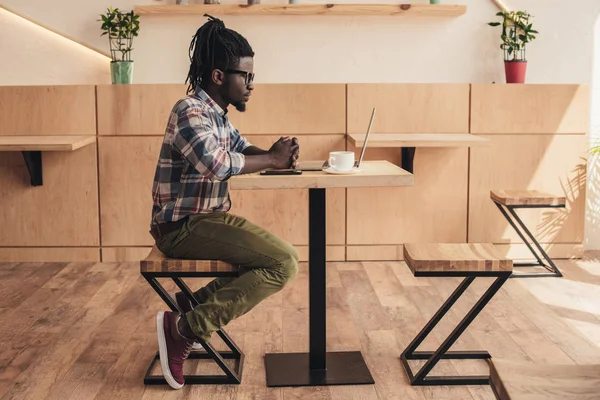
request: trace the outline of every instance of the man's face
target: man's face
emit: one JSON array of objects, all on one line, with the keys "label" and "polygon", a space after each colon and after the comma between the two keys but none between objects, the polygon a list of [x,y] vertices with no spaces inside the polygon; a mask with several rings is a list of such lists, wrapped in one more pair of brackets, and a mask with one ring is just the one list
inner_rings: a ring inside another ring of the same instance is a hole
[{"label": "man's face", "polygon": [[243,112],[246,110],[246,103],[248,102],[251,92],[254,88],[253,83],[253,57],[241,57],[235,71],[227,72],[224,81],[222,88],[222,96],[228,103],[233,105],[238,111]]}]

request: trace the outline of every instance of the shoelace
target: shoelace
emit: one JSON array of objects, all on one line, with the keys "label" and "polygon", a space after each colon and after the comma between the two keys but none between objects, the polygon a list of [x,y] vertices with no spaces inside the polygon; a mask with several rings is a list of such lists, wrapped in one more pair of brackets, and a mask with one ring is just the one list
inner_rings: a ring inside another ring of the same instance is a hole
[{"label": "shoelace", "polygon": [[186,341],[186,346],[183,353],[183,358],[186,359],[188,358],[189,354],[190,354],[192,349],[193,341]]}]

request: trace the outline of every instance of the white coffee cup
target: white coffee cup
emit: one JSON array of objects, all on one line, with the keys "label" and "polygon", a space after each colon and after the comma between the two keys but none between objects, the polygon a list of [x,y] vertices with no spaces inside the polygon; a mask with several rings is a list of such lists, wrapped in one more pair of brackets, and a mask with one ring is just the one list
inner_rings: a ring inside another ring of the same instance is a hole
[{"label": "white coffee cup", "polygon": [[337,151],[335,152],[330,152],[329,157],[329,161],[328,159],[329,166],[338,171],[349,171],[353,169],[355,162],[355,156],[354,152],[348,151]]}]

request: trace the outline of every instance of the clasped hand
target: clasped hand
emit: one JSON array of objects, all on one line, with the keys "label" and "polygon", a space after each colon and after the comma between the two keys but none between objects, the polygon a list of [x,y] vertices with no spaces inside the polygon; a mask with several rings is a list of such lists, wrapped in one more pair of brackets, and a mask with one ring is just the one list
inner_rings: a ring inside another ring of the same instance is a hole
[{"label": "clasped hand", "polygon": [[295,168],[299,154],[299,145],[297,137],[292,138],[285,136],[276,141],[270,148],[269,152],[272,157],[274,168],[280,169]]}]

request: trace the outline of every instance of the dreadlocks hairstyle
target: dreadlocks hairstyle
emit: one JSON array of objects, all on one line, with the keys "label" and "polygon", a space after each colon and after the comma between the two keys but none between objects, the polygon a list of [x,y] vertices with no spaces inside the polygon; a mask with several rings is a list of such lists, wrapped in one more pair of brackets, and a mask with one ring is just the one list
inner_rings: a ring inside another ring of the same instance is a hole
[{"label": "dreadlocks hairstyle", "polygon": [[254,57],[254,52],[247,40],[241,35],[233,30],[226,28],[224,22],[205,13],[204,15],[210,19],[199,28],[193,37],[189,49],[190,67],[186,82],[189,82],[187,93],[193,92],[197,85],[201,83],[203,79],[210,79],[211,74],[214,69],[219,69],[223,70],[231,68],[235,68],[241,57]]}]

